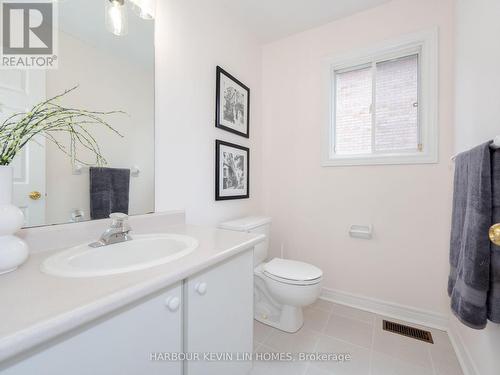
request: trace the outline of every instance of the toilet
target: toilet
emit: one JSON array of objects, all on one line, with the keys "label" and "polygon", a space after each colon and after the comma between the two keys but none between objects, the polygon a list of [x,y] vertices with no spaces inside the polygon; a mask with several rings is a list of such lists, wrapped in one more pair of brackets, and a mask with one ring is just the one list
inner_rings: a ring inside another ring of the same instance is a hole
[{"label": "toilet", "polygon": [[292,260],[277,258],[266,261],[268,257],[271,217],[251,216],[219,224],[219,228],[229,230],[253,233],[266,234],[266,239],[254,248],[254,318],[258,321],[286,332],[292,333],[297,331],[303,326],[303,308],[315,302],[320,294],[322,282],[322,270],[310,264]]}]

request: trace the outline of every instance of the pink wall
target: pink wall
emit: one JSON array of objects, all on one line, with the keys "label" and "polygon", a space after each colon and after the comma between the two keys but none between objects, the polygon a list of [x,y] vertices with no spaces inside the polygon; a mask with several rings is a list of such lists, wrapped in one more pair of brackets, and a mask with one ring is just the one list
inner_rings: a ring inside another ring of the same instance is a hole
[{"label": "pink wall", "polygon": [[[447,315],[449,310],[446,292],[452,177],[450,158],[452,153],[453,77],[453,0],[395,0],[387,4],[265,46],[263,52],[263,158],[264,206],[273,219],[272,250],[275,256],[283,243],[286,257],[311,262],[324,270],[324,286],[331,289],[392,302]],[[320,152],[324,96],[322,77],[322,62],[324,58],[365,48],[382,41],[435,26],[439,26],[440,94],[439,98],[440,164],[426,165],[339,167],[320,167]],[[371,241],[350,239],[348,235],[350,224],[374,224],[375,236]]]}]

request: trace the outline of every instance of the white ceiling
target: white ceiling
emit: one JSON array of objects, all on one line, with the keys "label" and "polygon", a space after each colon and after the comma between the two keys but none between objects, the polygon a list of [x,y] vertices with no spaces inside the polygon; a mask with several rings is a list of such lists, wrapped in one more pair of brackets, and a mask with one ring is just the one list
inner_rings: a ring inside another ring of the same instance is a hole
[{"label": "white ceiling", "polygon": [[105,23],[105,0],[69,0],[67,1],[60,1],[58,10],[59,16],[59,28],[63,31],[97,48],[108,52],[129,61],[139,64],[148,69],[152,69],[154,65],[154,21],[143,20],[128,6],[128,17],[129,31],[127,35],[118,37],[106,30]]},{"label": "white ceiling", "polygon": [[[339,19],[384,3],[391,0],[199,0],[213,2],[213,5],[233,17],[262,43],[266,43]],[[149,67],[153,67],[154,49],[153,37],[154,33],[154,23],[150,21],[144,21],[129,9],[129,34],[124,37],[115,37],[105,29],[104,20],[104,0],[73,0],[60,2],[59,15],[59,25],[62,30],[94,46]]]},{"label": "white ceiling", "polygon": [[257,36],[261,42],[266,43],[333,21],[390,1],[391,0],[209,0],[219,3],[238,19],[249,31]]}]

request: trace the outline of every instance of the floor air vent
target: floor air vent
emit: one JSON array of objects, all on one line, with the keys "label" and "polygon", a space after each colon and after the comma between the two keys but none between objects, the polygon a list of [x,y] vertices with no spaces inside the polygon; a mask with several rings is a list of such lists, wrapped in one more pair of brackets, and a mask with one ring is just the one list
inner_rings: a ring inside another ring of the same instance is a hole
[{"label": "floor air vent", "polygon": [[433,344],[433,340],[432,335],[430,332],[393,322],[384,320],[383,323],[383,330],[387,331],[405,336],[411,338]]}]

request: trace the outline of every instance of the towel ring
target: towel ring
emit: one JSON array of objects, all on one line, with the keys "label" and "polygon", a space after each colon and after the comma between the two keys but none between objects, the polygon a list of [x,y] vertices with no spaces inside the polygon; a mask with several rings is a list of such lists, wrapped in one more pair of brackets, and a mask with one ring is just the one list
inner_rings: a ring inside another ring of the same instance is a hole
[{"label": "towel ring", "polygon": [[492,243],[498,246],[500,246],[500,223],[497,223],[490,227],[489,233],[489,237]]}]

